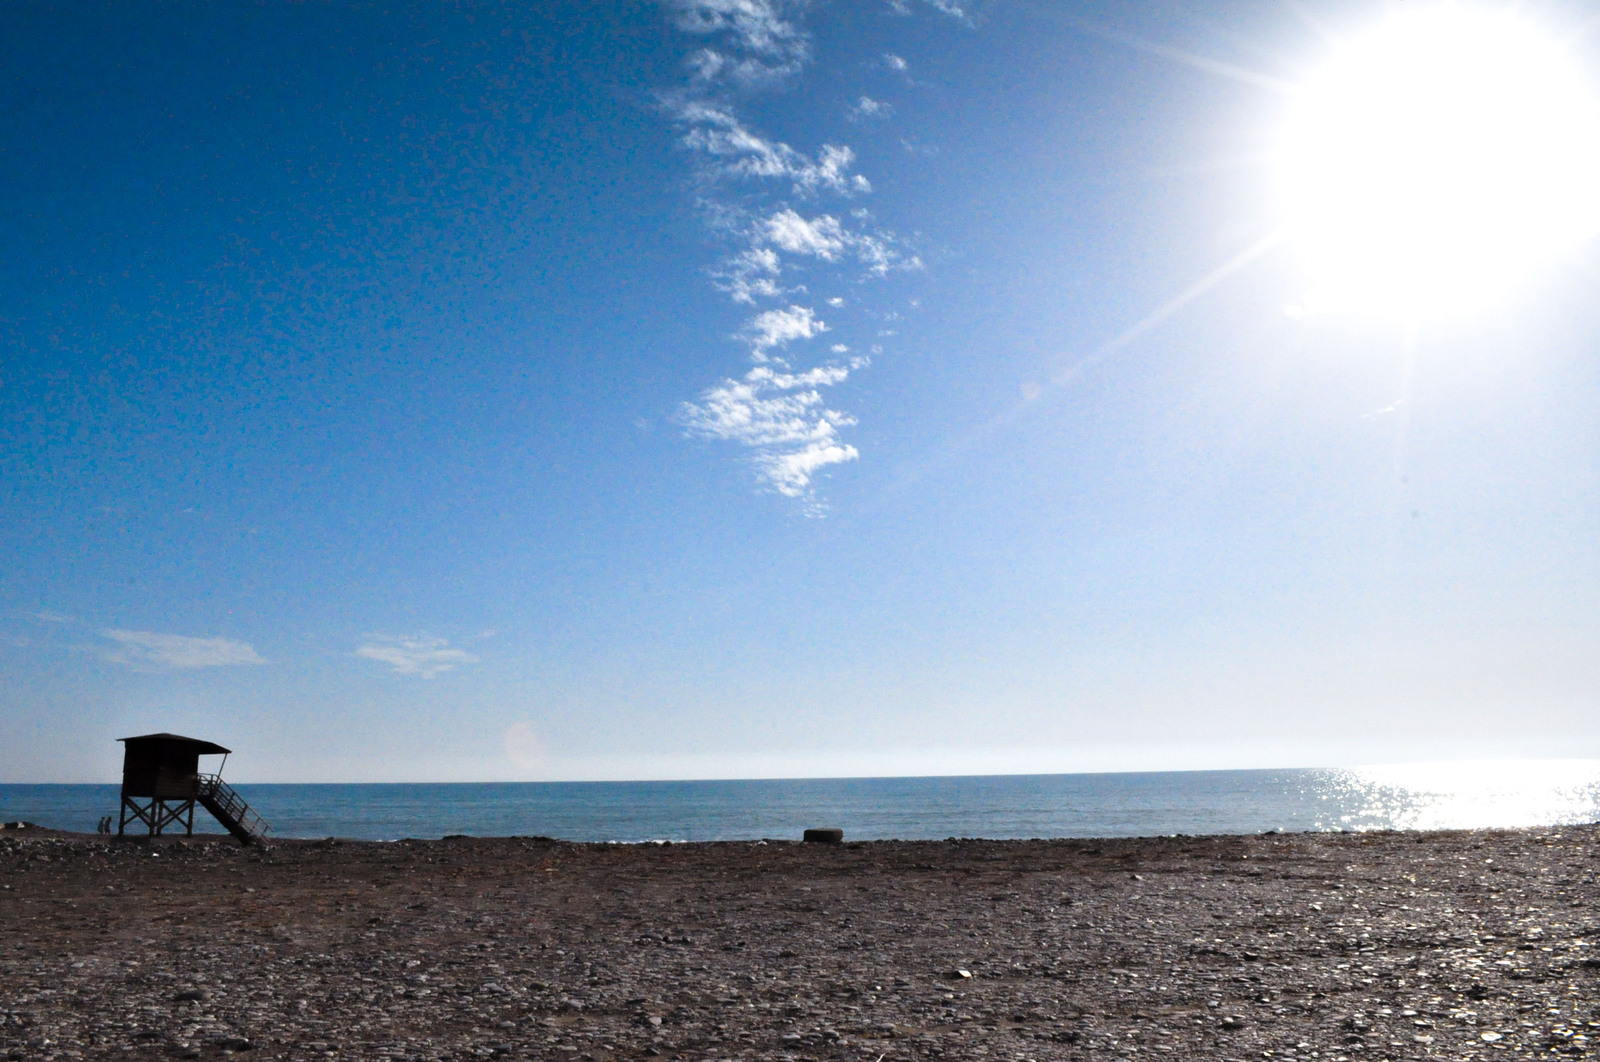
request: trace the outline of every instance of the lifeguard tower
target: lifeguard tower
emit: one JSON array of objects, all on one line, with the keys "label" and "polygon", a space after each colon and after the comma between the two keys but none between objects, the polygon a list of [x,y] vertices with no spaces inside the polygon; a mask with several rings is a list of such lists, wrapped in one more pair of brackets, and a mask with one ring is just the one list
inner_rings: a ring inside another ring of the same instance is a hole
[{"label": "lifeguard tower", "polygon": [[126,836],[131,826],[136,834],[142,824],[149,836],[160,836],[170,828],[182,827],[186,836],[192,836],[195,804],[203,806],[243,844],[260,843],[271,829],[220,776],[221,764],[215,774],[202,774],[199,769],[200,756],[222,755],[224,765],[231,750],[211,742],[167,733],[159,733],[118,739],[125,747],[118,836]]}]

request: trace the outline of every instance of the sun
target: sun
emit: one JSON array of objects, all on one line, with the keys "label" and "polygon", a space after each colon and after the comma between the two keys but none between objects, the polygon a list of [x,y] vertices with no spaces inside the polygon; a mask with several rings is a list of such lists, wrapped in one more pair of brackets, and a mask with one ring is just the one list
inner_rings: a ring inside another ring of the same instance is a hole
[{"label": "sun", "polygon": [[1444,3],[1400,8],[1363,34],[1348,40],[1293,92],[1276,153],[1276,174],[1285,230],[1308,272],[1307,308],[1381,312],[1416,317],[1450,313],[1497,300],[1600,231],[1600,108],[1578,64],[1563,43],[1511,8]]}]

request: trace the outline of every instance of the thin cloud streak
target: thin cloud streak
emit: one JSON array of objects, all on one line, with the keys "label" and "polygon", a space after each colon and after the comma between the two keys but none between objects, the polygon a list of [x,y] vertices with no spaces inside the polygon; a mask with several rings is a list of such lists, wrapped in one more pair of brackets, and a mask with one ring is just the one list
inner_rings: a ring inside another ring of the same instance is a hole
[{"label": "thin cloud streak", "polygon": [[250,644],[221,637],[197,637],[122,629],[104,629],[100,635],[118,644],[102,653],[107,661],[143,671],[170,671],[202,669],[216,667],[261,665],[268,663]]},{"label": "thin cloud streak", "polygon": [[463,650],[451,648],[445,639],[422,636],[416,637],[376,637],[354,651],[356,656],[388,665],[394,674],[430,680],[460,666],[480,662],[480,657]]},{"label": "thin cloud streak", "polygon": [[[980,5],[969,2],[957,2],[957,0],[921,0],[921,3],[939,13],[950,17],[966,25],[970,26],[974,24],[973,8]],[[887,0],[890,10],[899,15],[905,16],[911,14],[913,7],[912,0]]]}]

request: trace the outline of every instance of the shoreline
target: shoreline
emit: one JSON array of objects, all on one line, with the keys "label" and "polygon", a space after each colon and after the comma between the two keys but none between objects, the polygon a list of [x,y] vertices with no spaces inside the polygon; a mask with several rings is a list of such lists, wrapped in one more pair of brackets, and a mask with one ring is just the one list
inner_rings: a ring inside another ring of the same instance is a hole
[{"label": "shoreline", "polygon": [[277,840],[268,849],[242,848],[222,834],[120,844],[103,836],[0,830],[0,1055],[9,1058],[552,1058],[586,1062],[616,1059],[1091,1059],[1115,1055],[1205,1059],[1492,1058],[1505,1053],[1583,1053],[1600,1026],[1600,892],[1591,869],[1600,826],[1511,830],[1283,834],[1020,841],[703,842],[640,844],[473,837],[405,841]]}]

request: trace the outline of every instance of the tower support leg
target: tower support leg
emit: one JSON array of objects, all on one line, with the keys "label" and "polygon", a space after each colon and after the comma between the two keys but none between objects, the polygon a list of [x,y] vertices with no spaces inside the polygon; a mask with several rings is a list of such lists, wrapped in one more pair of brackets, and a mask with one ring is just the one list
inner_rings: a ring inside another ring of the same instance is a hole
[{"label": "tower support leg", "polygon": [[141,804],[137,798],[124,795],[121,802],[118,830],[118,836],[124,836],[131,825],[137,829],[137,824],[143,824],[149,834],[153,835],[158,832],[156,814],[158,801],[152,799],[146,804]]},{"label": "tower support leg", "polygon": [[143,825],[148,836],[160,836],[170,827],[182,826],[187,836],[192,836],[195,803],[193,799],[170,801],[164,798],[154,797],[143,803],[137,798],[124,795],[122,799],[117,834],[124,837],[131,825],[137,833],[138,825]]},{"label": "tower support leg", "polygon": [[165,832],[167,828],[187,824],[191,836],[194,805],[194,800],[170,801],[157,797],[153,802],[152,807],[154,826],[152,833],[159,836]]}]

